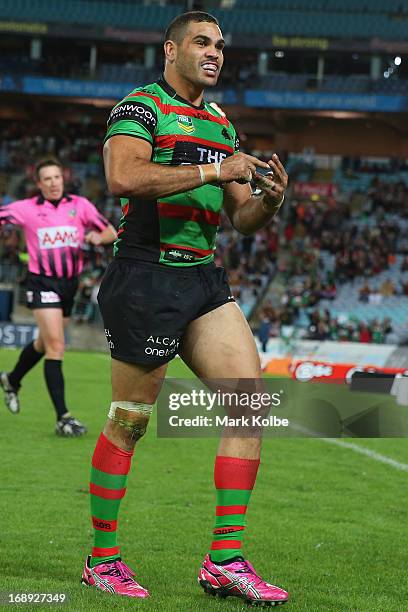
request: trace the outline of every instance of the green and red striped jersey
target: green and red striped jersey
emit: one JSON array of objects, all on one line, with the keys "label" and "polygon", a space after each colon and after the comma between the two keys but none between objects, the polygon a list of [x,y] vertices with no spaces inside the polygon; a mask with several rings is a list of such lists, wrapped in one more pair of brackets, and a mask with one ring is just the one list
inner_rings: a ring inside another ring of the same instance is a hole
[{"label": "green and red striped jersey", "polygon": [[[113,108],[109,117],[106,140],[115,135],[126,135],[147,140],[152,146],[152,162],[176,166],[184,164],[206,164],[221,161],[238,150],[239,144],[235,130],[231,123],[206,102],[197,107],[177,95],[176,91],[163,79],[155,83],[134,90]],[[205,184],[197,188],[153,201],[139,198],[121,199],[122,215],[114,250],[116,256],[156,262],[171,266],[188,266],[206,263],[213,261],[216,237],[223,200],[223,188],[214,184]]]}]

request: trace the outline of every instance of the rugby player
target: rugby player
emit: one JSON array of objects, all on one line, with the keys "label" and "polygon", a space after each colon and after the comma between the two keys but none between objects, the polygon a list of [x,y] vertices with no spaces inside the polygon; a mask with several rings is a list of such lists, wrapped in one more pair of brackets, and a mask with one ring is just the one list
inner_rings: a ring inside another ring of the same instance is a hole
[{"label": "rugby player", "polygon": [[13,224],[21,227],[24,233],[29,257],[27,285],[27,305],[32,311],[39,330],[39,336],[23,349],[12,372],[0,372],[0,380],[6,405],[13,414],[19,412],[20,406],[18,394],[23,377],[44,357],[44,374],[47,388],[55,410],[57,419],[55,431],[60,436],[78,436],[86,433],[86,427],[70,413],[65,401],[64,380],[62,366],[64,351],[64,328],[68,322],[83,265],[82,246],[84,242],[95,245],[112,243],[117,237],[115,229],[86,198],[64,192],[63,168],[58,160],[47,159],[38,163],[35,170],[35,178],[40,194],[34,197],[13,202],[0,208],[0,225]]},{"label": "rugby player", "polygon": [[[224,115],[203,100],[203,89],[216,85],[222,67],[224,42],[217,20],[205,12],[190,12],[177,17],[164,34],[165,69],[162,80],[133,91],[111,111],[104,148],[105,170],[110,191],[121,198],[123,213],[115,246],[115,258],[105,274],[99,293],[99,301],[112,357],[112,400],[107,421],[93,454],[90,486],[94,544],[83,571],[83,583],[115,594],[144,598],[150,595],[134,578],[134,573],[121,559],[116,535],[119,506],[124,495],[135,444],[144,434],[169,361],[178,353],[199,378],[261,379],[260,361],[251,331],[229,288],[225,272],[214,264],[214,244],[222,205],[236,230],[248,235],[269,223],[283,202],[288,177],[277,155],[267,163],[238,151],[238,141],[234,128]],[[269,605],[284,603],[288,598],[287,592],[264,581],[241,553],[241,542],[246,510],[259,467],[260,437],[233,437],[223,435],[215,461],[215,484],[217,495],[216,521],[210,552],[204,560],[197,579],[206,592],[222,595],[235,595],[251,603]],[[248,182],[253,178],[262,191],[261,195],[254,197]]]}]

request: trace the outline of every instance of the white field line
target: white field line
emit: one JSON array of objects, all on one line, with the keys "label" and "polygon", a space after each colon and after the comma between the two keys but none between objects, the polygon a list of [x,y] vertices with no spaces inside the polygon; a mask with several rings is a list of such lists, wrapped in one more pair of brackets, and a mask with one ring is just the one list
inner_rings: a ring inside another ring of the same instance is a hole
[{"label": "white field line", "polygon": [[322,437],[316,432],[300,425],[296,423],[291,423],[291,428],[307,435],[311,437],[315,437],[323,442],[337,446],[363,455],[373,460],[390,466],[399,471],[408,472],[408,464],[404,464],[385,455],[383,455],[375,451],[359,445],[337,438],[330,438]]},{"label": "white field line", "polygon": [[349,442],[344,441],[340,439],[334,438],[321,438],[324,442],[338,446],[355,452],[363,455],[375,461],[388,465],[393,468],[399,471],[408,472],[408,464],[404,464],[385,455],[383,455],[375,451],[359,445]]}]

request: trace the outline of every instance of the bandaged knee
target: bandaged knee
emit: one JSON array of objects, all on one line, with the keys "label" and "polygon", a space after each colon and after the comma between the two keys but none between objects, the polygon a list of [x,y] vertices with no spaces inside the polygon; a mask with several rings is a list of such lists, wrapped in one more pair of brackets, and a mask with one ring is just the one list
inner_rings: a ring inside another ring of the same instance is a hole
[{"label": "bandaged knee", "polygon": [[153,405],[141,403],[125,401],[117,401],[111,403],[110,409],[108,415],[109,419],[116,423],[131,433],[133,439],[137,439],[141,437],[145,434],[149,420],[153,409]]}]

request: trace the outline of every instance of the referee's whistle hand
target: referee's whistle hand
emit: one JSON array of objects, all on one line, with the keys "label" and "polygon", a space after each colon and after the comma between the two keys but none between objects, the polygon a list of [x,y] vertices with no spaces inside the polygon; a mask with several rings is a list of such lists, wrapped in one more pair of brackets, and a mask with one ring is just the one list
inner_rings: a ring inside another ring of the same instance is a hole
[{"label": "referee's whistle hand", "polygon": [[92,231],[86,234],[84,239],[86,243],[91,244],[95,246],[99,246],[102,242],[102,238],[99,232]]}]

